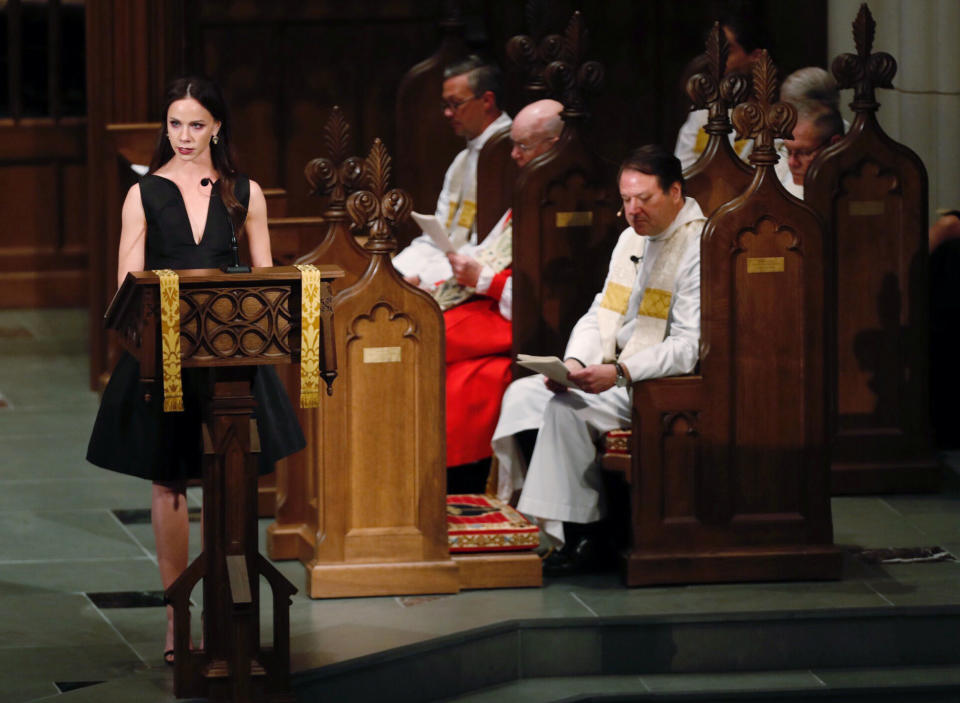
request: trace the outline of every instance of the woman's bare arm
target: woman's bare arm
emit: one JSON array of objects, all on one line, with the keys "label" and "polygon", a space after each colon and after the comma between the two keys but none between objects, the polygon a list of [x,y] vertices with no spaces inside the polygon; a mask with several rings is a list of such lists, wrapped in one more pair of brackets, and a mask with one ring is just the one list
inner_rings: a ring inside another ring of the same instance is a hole
[{"label": "woman's bare arm", "polygon": [[128,191],[122,209],[122,225],[118,256],[118,269],[117,274],[118,288],[122,283],[129,271],[143,271],[145,260],[146,221],[142,204],[139,184],[134,184]]}]

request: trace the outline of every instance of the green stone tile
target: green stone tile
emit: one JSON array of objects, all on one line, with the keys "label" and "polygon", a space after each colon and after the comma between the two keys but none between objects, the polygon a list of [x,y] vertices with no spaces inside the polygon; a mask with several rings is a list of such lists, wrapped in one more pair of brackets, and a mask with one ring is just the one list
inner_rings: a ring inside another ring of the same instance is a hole
[{"label": "green stone tile", "polygon": [[[909,580],[905,577],[900,580],[867,581],[867,585],[895,606],[956,605],[960,604],[960,579],[955,572],[959,570],[950,570],[955,573],[945,575],[942,579],[934,578],[928,573],[923,581],[916,577]],[[924,565],[930,567],[935,565]]]},{"label": "green stone tile", "polygon": [[602,591],[583,591],[578,594],[581,600],[600,616],[610,616],[757,611],[794,610],[812,610],[851,607],[880,607],[888,604],[864,583],[854,581],[831,582],[798,582],[660,587]]},{"label": "green stone tile", "polygon": [[602,638],[599,629],[587,627],[569,627],[571,628],[527,629],[520,632],[520,660],[521,676],[528,677],[575,676],[591,676],[603,674],[602,649]]},{"label": "green stone tile", "polygon": [[4,661],[8,658],[9,650],[44,648],[54,648],[68,643],[77,648],[89,646],[114,645],[121,643],[120,639],[87,598],[82,595],[61,593],[4,597],[0,601],[0,648]]},{"label": "green stone tile", "polygon": [[[152,526],[149,522],[144,524],[133,524],[125,526],[132,536],[151,554],[156,554],[156,549],[155,540]],[[202,525],[197,521],[190,521],[190,532],[188,540],[188,553],[191,560],[195,558],[201,553],[202,543],[201,535],[202,531]]]},{"label": "green stone tile", "polygon": [[0,672],[0,692],[5,703],[27,703],[58,694],[59,692],[53,682],[44,680],[26,680],[13,676],[4,676]]},{"label": "green stone tile", "polygon": [[885,498],[886,502],[926,536],[927,542],[920,546],[932,546],[943,541],[960,541],[960,496],[912,496],[908,497]]},{"label": "green stone tile", "polygon": [[157,566],[144,555],[125,559],[94,560],[82,563],[65,561],[58,559],[42,562],[16,563],[0,563],[0,599],[8,596],[38,594],[49,592],[97,592],[121,590],[141,591],[161,589],[161,583]]},{"label": "green stone tile", "polygon": [[0,493],[0,512],[29,510],[44,511],[98,510],[145,508],[150,507],[151,493],[150,483],[142,479],[104,471],[102,478],[80,479],[45,479],[4,481]]},{"label": "green stone tile", "polygon": [[832,508],[835,544],[844,546],[866,548],[908,547],[923,546],[929,541],[929,537],[881,498],[869,497],[837,497],[832,499]]},{"label": "green stone tile", "polygon": [[[12,562],[27,560],[81,560],[141,558],[145,556],[143,551],[130,537],[107,510],[74,511],[0,511],[0,569]],[[74,566],[75,570],[90,568],[85,566]]]},{"label": "green stone tile", "polygon": [[[125,644],[74,644],[65,638],[60,646],[7,648],[0,651],[0,682],[13,677],[22,682],[30,682],[37,685],[52,684],[56,681],[81,681],[100,680],[105,681],[129,676],[138,670],[145,669],[146,665]],[[63,703],[74,700],[63,695],[51,698],[58,703]],[[141,701],[137,696],[126,701]]]},{"label": "green stone tile", "polygon": [[951,685],[960,687],[960,666],[924,666],[922,667],[908,667],[865,669],[816,669],[812,672],[829,687],[914,686]]},{"label": "green stone tile", "polygon": [[491,687],[478,691],[447,699],[448,703],[548,703],[569,698],[574,695],[597,694],[624,694],[649,692],[641,678],[632,676],[605,676],[601,677],[562,677],[526,679],[499,686]]},{"label": "green stone tile", "polygon": [[765,671],[763,672],[668,674],[642,675],[642,680],[649,690],[656,693],[743,691],[755,691],[797,689],[816,689],[823,688],[823,684],[809,671]]},{"label": "green stone tile", "polygon": [[131,676],[64,694],[49,703],[205,703],[207,699],[177,699],[173,694],[173,684],[172,669],[163,666],[163,669],[153,668],[137,672]]},{"label": "green stone tile", "polygon": [[58,409],[45,408],[34,410],[5,410],[0,423],[0,441],[10,437],[40,438],[45,437],[54,439],[62,437],[89,437],[95,418],[95,409],[78,415],[77,410],[67,407]]},{"label": "green stone tile", "polygon": [[3,439],[4,451],[8,453],[4,458],[2,474],[0,478],[0,487],[8,480],[43,479],[101,479],[111,476],[102,469],[86,462],[85,458],[89,437],[82,435],[74,435],[51,441],[51,437],[11,437]]}]

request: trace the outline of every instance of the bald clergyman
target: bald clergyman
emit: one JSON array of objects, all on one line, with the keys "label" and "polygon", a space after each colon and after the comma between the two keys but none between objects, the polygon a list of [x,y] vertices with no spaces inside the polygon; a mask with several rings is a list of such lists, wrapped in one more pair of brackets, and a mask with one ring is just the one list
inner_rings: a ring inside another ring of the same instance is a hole
[{"label": "bald clergyman", "polygon": [[[490,442],[499,413],[501,397],[510,381],[512,330],[511,324],[512,306],[512,210],[508,210],[480,245],[467,245],[447,256],[453,275],[430,290],[444,311],[446,331],[446,388],[447,466],[457,466],[477,462],[490,456]],[[560,115],[563,105],[555,100],[541,100],[528,105],[518,113],[511,126],[512,158],[521,169],[547,151],[558,141],[563,125]]]}]

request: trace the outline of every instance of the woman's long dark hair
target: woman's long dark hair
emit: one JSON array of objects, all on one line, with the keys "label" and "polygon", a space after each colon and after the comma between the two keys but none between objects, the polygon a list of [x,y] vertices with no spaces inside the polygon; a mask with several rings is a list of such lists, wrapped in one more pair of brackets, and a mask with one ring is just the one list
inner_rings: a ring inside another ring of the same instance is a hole
[{"label": "woman's long dark hair", "polygon": [[189,76],[175,79],[167,89],[163,110],[163,120],[148,171],[153,173],[174,157],[174,152],[167,136],[167,118],[170,105],[177,100],[192,98],[198,101],[221,124],[218,134],[218,143],[209,145],[213,166],[219,176],[218,189],[221,200],[226,208],[238,239],[248,210],[237,199],[234,188],[237,175],[236,160],[231,137],[231,123],[227,106],[219,86],[210,79],[199,76]]}]

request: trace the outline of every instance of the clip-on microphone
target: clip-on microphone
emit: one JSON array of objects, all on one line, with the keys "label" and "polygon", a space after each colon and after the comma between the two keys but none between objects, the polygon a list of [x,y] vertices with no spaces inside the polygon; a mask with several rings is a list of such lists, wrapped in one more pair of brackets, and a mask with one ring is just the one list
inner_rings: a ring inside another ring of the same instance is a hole
[{"label": "clip-on microphone", "polygon": [[[231,248],[233,256],[233,264],[223,264],[219,269],[226,273],[250,273],[252,269],[247,265],[241,265],[239,259],[238,241],[235,234],[234,223],[228,212],[228,221],[230,225],[231,233]],[[208,178],[202,178],[200,184],[204,187],[211,185],[211,180]]]}]

